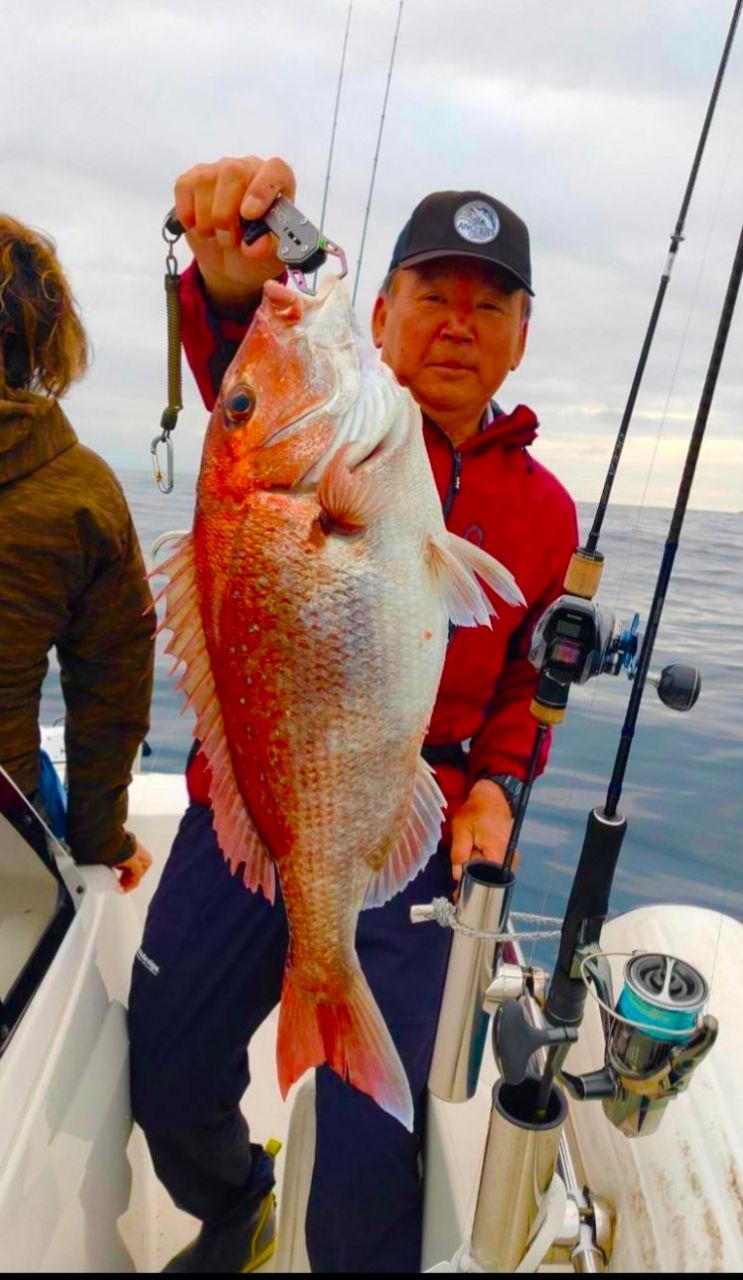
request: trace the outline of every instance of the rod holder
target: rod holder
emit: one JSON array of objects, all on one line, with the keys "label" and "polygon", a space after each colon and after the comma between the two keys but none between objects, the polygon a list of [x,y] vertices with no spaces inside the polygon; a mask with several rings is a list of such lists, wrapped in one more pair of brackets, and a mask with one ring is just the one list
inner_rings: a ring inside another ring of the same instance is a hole
[{"label": "rod holder", "polygon": [[[448,1102],[465,1102],[475,1094],[488,1030],[489,1015],[484,1006],[486,992],[492,981],[497,965],[500,945],[490,938],[478,938],[455,931],[451,949],[429,1080],[429,1089],[435,1097]],[[495,934],[504,931],[515,878],[513,873],[483,859],[464,864],[455,922],[468,928]]]},{"label": "rod holder", "polygon": [[553,1183],[561,1134],[568,1112],[566,1097],[556,1086],[551,1089],[543,1119],[536,1120],[540,1081],[530,1077],[518,1085],[509,1085],[501,1080],[493,1088],[491,1113],[473,1225],[469,1254],[479,1269],[488,1272],[514,1272],[526,1254],[544,1198]]}]

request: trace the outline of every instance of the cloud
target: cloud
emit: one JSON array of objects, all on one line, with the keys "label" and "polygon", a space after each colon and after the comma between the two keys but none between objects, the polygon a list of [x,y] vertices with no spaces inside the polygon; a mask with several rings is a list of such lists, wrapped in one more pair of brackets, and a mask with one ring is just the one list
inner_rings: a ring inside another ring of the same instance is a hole
[{"label": "cloud", "polygon": [[[582,498],[596,493],[629,387],[730,17],[728,0],[631,0],[609,7],[586,0],[488,0],[406,0],[373,201],[357,309],[367,315],[396,235],[417,199],[433,188],[483,186],[524,214],[532,234],[537,297],[527,359],[504,390],[503,403],[531,402],[544,422],[539,453]],[[4,47],[13,51],[2,72],[4,207],[53,232],[80,300],[97,354],[93,370],[69,400],[69,412],[84,438],[119,467],[145,466],[165,395],[162,217],[171,203],[174,176],[192,163],[226,154],[283,154],[297,166],[300,206],[319,217],[347,2],[216,0],[206,9],[194,0],[67,0],[27,0],[4,13]],[[699,397],[743,206],[743,177],[734,162],[743,97],[743,50],[735,48],[652,357],[618,491],[629,496],[644,488],[656,424],[666,415],[648,491],[649,502],[669,502],[678,472],[678,457]],[[347,250],[354,275],[398,5],[395,0],[354,0],[326,228]],[[743,417],[742,322],[736,319],[713,413],[693,503],[742,509],[743,489],[736,439]],[[191,381],[177,443],[183,465],[195,470],[205,417]]]}]

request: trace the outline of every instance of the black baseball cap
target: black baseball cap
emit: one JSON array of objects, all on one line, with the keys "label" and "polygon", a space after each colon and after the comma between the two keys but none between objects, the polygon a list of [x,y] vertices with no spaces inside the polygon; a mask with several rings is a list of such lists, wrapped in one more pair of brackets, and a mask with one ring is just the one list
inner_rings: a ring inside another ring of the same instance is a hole
[{"label": "black baseball cap", "polygon": [[431,193],[418,204],[399,236],[394,249],[389,269],[410,267],[441,257],[462,256],[480,259],[495,266],[513,278],[516,283],[532,294],[529,234],[525,223],[508,207],[493,197],[478,191],[446,191]]}]

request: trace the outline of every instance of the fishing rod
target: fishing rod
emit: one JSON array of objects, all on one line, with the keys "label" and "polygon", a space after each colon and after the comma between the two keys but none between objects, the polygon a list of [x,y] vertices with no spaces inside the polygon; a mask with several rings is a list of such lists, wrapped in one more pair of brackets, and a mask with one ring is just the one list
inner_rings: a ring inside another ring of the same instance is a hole
[{"label": "fishing rod", "polygon": [[[592,603],[600,584],[604,558],[597,548],[612,489],[675,260],[683,238],[685,223],[743,7],[743,0],[736,1],[670,245],[594,519],[585,546],[577,548],[566,574],[564,588],[566,594],[555,601],[539,622],[533,636],[531,658],[540,675],[531,710],[538,723],[537,736],[527,777],[519,796],[505,858],[506,870],[512,867],[531,792],[541,748],[548,729],[564,721],[571,684],[582,684],[597,674],[627,674],[631,680],[637,678],[638,614],[627,625]],[[659,698],[674,709],[688,710],[699,694],[699,680],[693,669],[673,664],[657,680]]]},{"label": "fishing rod", "polygon": [[[543,1010],[551,1027],[576,1030],[582,1020],[589,983],[593,983],[603,1010],[605,1031],[610,1039],[611,976],[606,965],[584,963],[596,953],[607,913],[613,879],[627,824],[618,808],[644,690],[648,681],[655,683],[662,702],[679,711],[691,709],[699,695],[702,680],[694,667],[671,663],[658,677],[650,675],[650,665],[691,489],[740,285],[743,233],[736,252],[668,534],[641,646],[638,634],[639,618],[636,614],[627,626],[591,601],[600,580],[603,557],[596,548],[632,412],[674,262],[739,19],[743,0],[737,0],[660,285],[594,522],[585,546],[576,552],[566,578],[567,595],[560,597],[547,611],[534,630],[530,658],[540,673],[531,709],[539,725],[528,778],[519,800],[505,861],[506,870],[511,867],[534,776],[534,764],[547,729],[564,718],[570,686],[602,673],[619,674],[623,669],[633,682],[605,803],[589,813],[583,845],[563,923],[557,961]],[[535,1113],[544,1115],[552,1084],[567,1056],[569,1040],[550,1046]],[[690,1061],[693,1066],[713,1044],[716,1029],[704,1025]],[[590,1085],[591,1089],[621,1089],[615,1073]],[[687,991],[694,986],[689,970],[679,988]],[[580,1085],[573,1081],[576,1096],[583,1096]],[[660,981],[658,965],[652,981]]]},{"label": "fishing rod", "polygon": [[[606,915],[618,857],[628,824],[618,808],[640,707],[678,546],[692,485],[743,276],[743,227],[739,238],[666,541],[632,689],[604,805],[591,811],[565,917],[558,957],[544,1011],[552,1026],[576,1026],[582,1019],[587,992],[585,961],[596,953]],[[539,1103],[543,1107],[555,1076],[568,1050],[563,1045],[551,1050],[542,1080]],[[595,968],[587,970],[599,989],[606,993],[606,975]],[[699,1047],[705,1050],[710,1047],[706,1042]]]}]

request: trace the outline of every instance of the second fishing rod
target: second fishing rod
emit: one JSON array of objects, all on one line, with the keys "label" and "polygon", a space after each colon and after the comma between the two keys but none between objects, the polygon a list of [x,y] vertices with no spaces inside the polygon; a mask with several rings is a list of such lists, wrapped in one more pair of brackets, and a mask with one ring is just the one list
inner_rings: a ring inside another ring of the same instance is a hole
[{"label": "second fishing rod", "polygon": [[[596,947],[606,918],[616,865],[628,824],[618,807],[652,657],[689,499],[743,275],[743,232],[741,228],[690,442],[655,587],[637,668],[604,805],[590,813],[580,858],[566,912],[559,953],[545,1007],[546,1016],[552,1025],[575,1026],[582,1020],[587,991],[581,965]],[[542,1105],[567,1050],[561,1046],[551,1051],[540,1098]],[[698,676],[689,694],[695,699],[699,689]]]},{"label": "second fishing rod", "polygon": [[[535,746],[515,814],[514,822],[505,857],[507,871],[513,864],[544,742],[549,731],[564,721],[571,684],[582,684],[597,675],[626,673],[632,680],[637,676],[638,615],[625,622],[592,603],[601,581],[604,558],[597,545],[676,257],[684,237],[685,224],[743,8],[743,0],[736,0],[667,255],[592,525],[586,543],[575,552],[565,578],[565,595],[556,601],[539,622],[533,636],[530,657],[540,673],[532,710],[537,722]],[[692,668],[675,665],[666,669],[657,680],[660,699],[675,709],[686,710],[698,697],[699,686]]]}]

